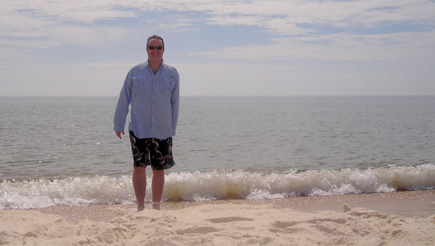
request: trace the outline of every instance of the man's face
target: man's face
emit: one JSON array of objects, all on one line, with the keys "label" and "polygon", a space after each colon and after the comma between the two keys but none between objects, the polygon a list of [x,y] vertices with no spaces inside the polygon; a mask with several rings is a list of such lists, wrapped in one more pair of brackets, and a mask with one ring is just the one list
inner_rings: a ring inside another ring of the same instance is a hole
[{"label": "man's face", "polygon": [[[163,42],[159,39],[150,39],[146,48],[148,56],[148,60],[152,62],[161,62],[162,60],[163,55],[164,51]],[[159,50],[160,46],[162,48]],[[153,48],[155,49],[151,49],[151,47]]]}]

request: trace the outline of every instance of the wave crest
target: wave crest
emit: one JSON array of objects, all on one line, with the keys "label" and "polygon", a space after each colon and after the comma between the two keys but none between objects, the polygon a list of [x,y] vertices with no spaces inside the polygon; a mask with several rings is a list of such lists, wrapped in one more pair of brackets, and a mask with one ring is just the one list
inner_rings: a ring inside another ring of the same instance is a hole
[{"label": "wave crest", "polygon": [[[163,200],[174,201],[192,201],[230,199],[273,199],[297,196],[309,196],[387,192],[407,190],[430,190],[435,188],[435,164],[430,164],[415,166],[391,166],[382,168],[327,170],[308,170],[304,171],[290,170],[285,173],[272,173],[252,172],[240,170],[231,171],[227,170],[219,170],[207,172],[183,172],[167,174]],[[118,177],[102,176],[80,177],[70,177],[52,180],[44,179],[21,181],[5,180],[0,183],[0,209],[20,209],[41,208],[59,205],[66,205],[75,206],[97,204],[130,204],[136,202],[130,176],[124,176]],[[146,200],[151,200],[151,188],[148,184]],[[151,177],[147,177],[147,182],[151,185]]]}]

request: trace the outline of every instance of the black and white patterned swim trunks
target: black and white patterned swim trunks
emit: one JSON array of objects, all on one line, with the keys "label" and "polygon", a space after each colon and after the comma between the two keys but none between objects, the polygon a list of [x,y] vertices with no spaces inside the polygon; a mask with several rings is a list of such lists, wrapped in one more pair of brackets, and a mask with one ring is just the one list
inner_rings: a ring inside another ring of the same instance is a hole
[{"label": "black and white patterned swim trunks", "polygon": [[132,131],[129,131],[133,157],[134,163],[134,167],[141,167],[145,168],[150,164],[153,170],[161,170],[168,169],[175,165],[173,158],[172,149],[172,137],[162,140],[153,138],[149,138],[141,139],[137,138]]}]

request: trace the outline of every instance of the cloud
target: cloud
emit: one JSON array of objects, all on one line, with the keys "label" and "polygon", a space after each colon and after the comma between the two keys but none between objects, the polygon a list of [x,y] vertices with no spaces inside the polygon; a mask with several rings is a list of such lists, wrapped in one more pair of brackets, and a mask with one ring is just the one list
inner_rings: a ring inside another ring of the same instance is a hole
[{"label": "cloud", "polygon": [[[92,62],[130,60],[129,64],[135,63],[146,55],[140,50],[147,35],[155,33],[162,34],[169,45],[165,56],[168,60],[178,62],[186,80],[196,82],[184,87],[189,94],[217,94],[239,94],[246,85],[256,85],[246,90],[248,94],[278,94],[294,89],[300,94],[308,94],[322,88],[326,91],[332,83],[340,86],[331,87],[330,92],[342,90],[343,94],[357,91],[345,83],[350,80],[359,82],[360,92],[369,92],[364,86],[368,78],[373,84],[385,82],[385,89],[391,86],[387,81],[402,81],[402,90],[406,90],[406,81],[416,78],[422,80],[420,88],[428,88],[427,81],[433,82],[434,75],[431,68],[434,64],[435,48],[435,2],[430,0],[370,0],[354,1],[332,0],[172,0],[153,1],[149,0],[76,0],[72,1],[26,0],[3,0],[0,10],[0,23],[8,23],[0,28],[0,62],[11,69],[2,68],[2,81],[16,81],[16,72],[25,64],[29,69],[38,64],[38,69],[19,76],[23,82],[36,77],[39,83],[52,83],[47,87],[58,88],[47,94],[61,93],[62,85],[53,80],[67,77],[68,81],[64,83],[69,92],[83,93],[69,84],[77,80],[84,81],[90,78],[102,85],[119,72],[124,76],[124,68],[111,72],[111,76],[100,78],[97,74],[104,73],[105,67],[89,71],[84,68]],[[274,76],[274,89],[263,84],[271,72]],[[204,81],[208,81],[207,87],[200,87]],[[116,90],[121,79],[116,79]],[[32,94],[31,85],[26,93]],[[76,63],[87,64],[83,68]],[[17,83],[10,83],[13,88]],[[52,72],[51,67],[58,69]]]},{"label": "cloud", "polygon": [[412,2],[405,0],[353,1],[303,1],[271,0],[267,1],[261,0],[253,1],[204,1],[194,4],[186,4],[191,1],[174,1],[171,5],[159,4],[154,5],[153,9],[162,10],[196,11],[206,13],[204,17],[204,21],[209,24],[226,26],[231,25],[240,25],[257,26],[265,29],[264,30],[285,35],[296,35],[313,32],[308,28],[302,28],[296,26],[307,24],[313,25],[338,27],[343,28],[366,27],[372,27],[380,24],[409,22],[414,24],[431,23],[435,20],[433,13],[435,12],[435,4],[433,1],[417,0]]},{"label": "cloud", "polygon": [[115,27],[93,24],[95,21],[134,16],[131,12],[112,9],[115,5],[108,0],[105,5],[98,1],[82,1],[44,1],[40,0],[30,1],[15,1],[10,1],[0,10],[2,23],[9,23],[0,29],[0,43],[3,48],[18,49],[45,49],[67,45],[72,45],[94,47],[118,41],[127,34],[127,28],[121,27]]},{"label": "cloud", "polygon": [[[133,32],[148,30],[162,30],[162,32],[196,32],[207,27],[205,25],[226,26],[239,25],[257,27],[257,31],[270,35],[268,48],[276,46],[276,50],[281,50],[280,55],[272,54],[272,57],[297,57],[299,52],[294,47],[304,50],[309,45],[313,56],[324,56],[324,47],[336,49],[339,44],[351,48],[358,46],[367,47],[371,44],[375,53],[379,49],[405,38],[398,38],[393,35],[383,38],[375,35],[365,34],[354,28],[369,28],[379,25],[387,29],[390,23],[410,23],[416,25],[427,23],[423,31],[431,33],[435,19],[435,2],[422,0],[409,1],[405,0],[338,1],[302,1],[274,0],[226,1],[206,0],[198,2],[191,0],[144,1],[140,0],[128,0],[120,2],[116,0],[101,0],[87,1],[7,0],[1,10],[2,22],[7,24],[0,31],[0,38],[3,44],[9,46],[42,48],[64,45],[71,45],[95,47],[97,45],[121,42],[124,37],[133,36]],[[259,51],[261,47],[252,46],[236,47],[237,51],[231,49],[211,51],[208,55],[216,54],[231,59],[230,51],[236,57],[246,57],[245,53],[251,50]],[[103,21],[131,19],[137,24],[118,24],[114,27]],[[329,27],[336,27],[335,34],[324,32]],[[405,29],[406,35],[414,34]],[[280,46],[279,43],[286,43],[287,47]],[[424,35],[415,33],[418,37]]]},{"label": "cloud", "polygon": [[381,34],[363,35],[347,33],[343,33],[326,35],[316,35],[300,37],[286,37],[273,39],[272,43],[267,45],[248,45],[236,47],[227,47],[216,50],[198,53],[199,56],[206,56],[212,59],[253,60],[269,61],[274,60],[288,61],[301,60],[342,61],[396,61],[400,60],[405,61],[412,57],[416,59],[431,61],[435,52],[435,46],[433,43],[435,39],[435,31],[429,32],[412,32]]},{"label": "cloud", "polygon": [[[422,23],[433,23],[434,19],[435,5],[434,1],[415,0],[411,2],[406,0],[339,1],[295,1],[281,0],[219,1],[214,0],[194,1],[188,0],[182,1],[178,0],[160,1],[127,0],[120,2],[116,0],[70,1],[57,1],[35,0],[29,1],[8,0],[6,5],[1,11],[9,19],[15,17],[28,18],[34,20],[23,24],[32,24],[33,21],[40,22],[73,23],[94,23],[98,21],[125,18],[136,18],[147,13],[156,13],[160,12],[164,14],[169,12],[178,13],[186,13],[191,12],[202,13],[203,22],[214,25],[255,25],[270,31],[285,34],[301,34],[301,28],[294,27],[302,24],[323,25],[346,28],[358,26],[371,27],[380,23],[399,23],[403,22]],[[193,23],[187,23],[189,18],[182,16],[183,24],[187,26],[197,22],[196,18],[190,19]],[[173,22],[173,18],[168,23]]]},{"label": "cloud", "polygon": [[57,42],[67,45],[71,45],[91,47],[103,47],[113,43],[120,42],[124,39],[134,39],[133,32],[132,32],[125,28],[112,27],[104,26],[97,26],[93,25],[89,26],[63,25],[56,25],[58,26],[53,26],[47,29],[46,33],[46,37],[50,40],[54,40]]},{"label": "cloud", "polygon": [[59,1],[37,0],[7,0],[6,7],[1,11],[11,14],[22,16],[27,16],[32,17],[38,20],[43,19],[58,22],[66,21],[82,23],[90,23],[101,20],[130,17],[135,17],[134,13],[130,10],[117,8],[119,5],[116,0],[107,0],[103,1],[99,0],[91,1],[78,0],[70,1]]}]

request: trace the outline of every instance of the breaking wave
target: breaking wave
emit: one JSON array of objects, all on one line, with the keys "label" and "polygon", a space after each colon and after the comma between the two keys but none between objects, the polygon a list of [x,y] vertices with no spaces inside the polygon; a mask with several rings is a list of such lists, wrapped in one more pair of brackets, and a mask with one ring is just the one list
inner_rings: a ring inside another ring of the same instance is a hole
[{"label": "breaking wave", "polygon": [[[275,199],[299,196],[318,196],[342,194],[353,194],[387,192],[410,190],[430,190],[435,188],[435,164],[430,164],[415,166],[394,166],[364,169],[316,170],[290,170],[284,173],[267,173],[239,170],[220,170],[205,172],[175,172],[166,174],[166,181],[163,200],[170,201],[194,201],[232,199]],[[0,209],[22,209],[41,208],[60,205],[79,206],[98,204],[131,204],[135,202],[135,197],[131,182],[131,176],[109,176],[68,177],[59,179],[38,179],[21,181],[9,180],[3,180],[0,184]],[[150,185],[148,185],[146,200],[151,200]],[[151,177],[147,177],[147,182],[151,185]]]}]

